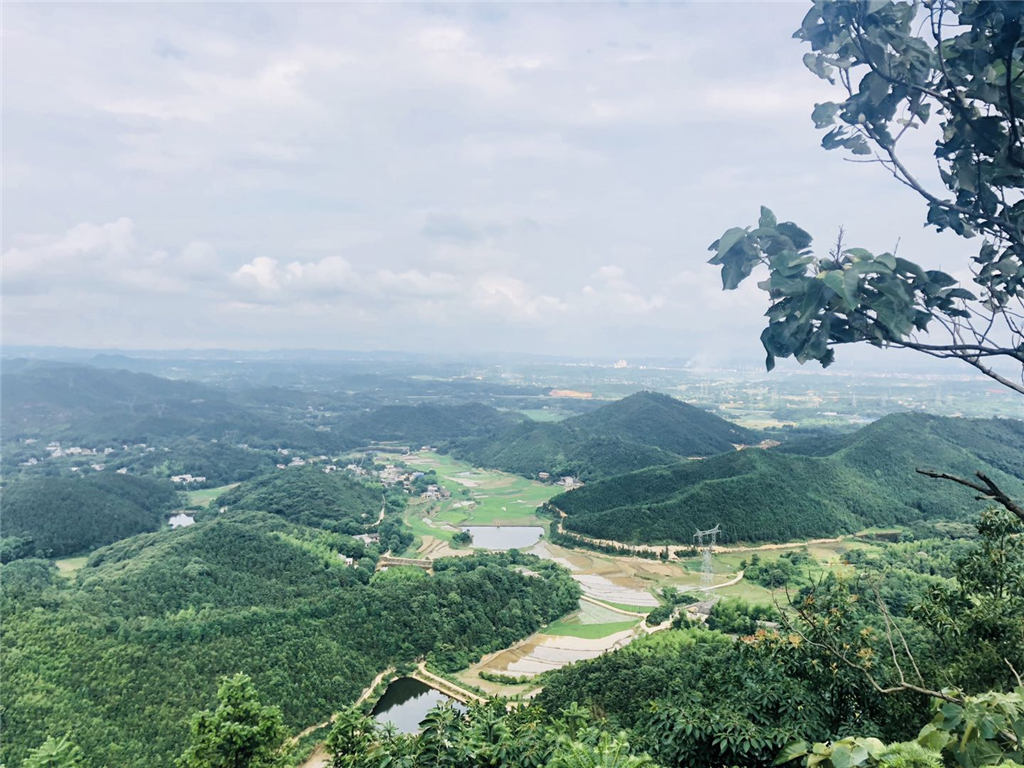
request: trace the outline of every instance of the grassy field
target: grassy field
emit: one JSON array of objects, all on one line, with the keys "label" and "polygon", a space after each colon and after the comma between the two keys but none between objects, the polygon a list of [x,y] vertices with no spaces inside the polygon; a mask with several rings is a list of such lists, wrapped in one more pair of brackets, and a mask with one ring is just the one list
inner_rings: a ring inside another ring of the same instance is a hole
[{"label": "grassy field", "polygon": [[[843,553],[853,550],[876,548],[878,544],[851,538],[836,542],[807,544],[804,548],[814,559],[814,563],[806,563],[799,566],[802,578],[798,584],[790,586],[790,594],[794,595],[800,586],[816,581],[829,572],[849,577],[855,568],[842,562]],[[769,589],[745,579],[734,585],[715,590],[715,594],[725,597],[741,598],[752,603],[767,605],[778,604],[785,605],[788,599],[785,588]],[[716,574],[735,573],[750,563],[755,554],[761,563],[770,563],[799,547],[785,549],[730,553],[726,552],[714,554],[713,569]],[[700,571],[700,558],[689,558],[684,564],[687,570]]]},{"label": "grassy field", "polygon": [[517,412],[537,422],[559,422],[576,414],[572,412],[554,408],[546,408],[542,409],[526,409],[520,410]]},{"label": "grassy field", "polygon": [[406,514],[407,523],[417,536],[429,535],[447,540],[463,526],[474,525],[543,525],[549,522],[536,516],[535,509],[558,492],[559,488],[495,470],[483,470],[448,456],[430,452],[420,452],[400,457],[403,462],[422,471],[433,469],[438,475],[439,483],[451,493],[451,497],[440,501],[410,500]]},{"label": "grassy field", "polygon": [[635,613],[647,614],[652,610],[652,606],[642,605],[621,603],[604,600],[603,603],[620,609]]},{"label": "grassy field", "polygon": [[639,619],[597,624],[589,624],[573,623],[563,620],[558,621],[541,630],[544,635],[567,636],[588,639],[596,639],[606,637],[634,627],[639,623]]},{"label": "grassy field", "polygon": [[69,576],[84,566],[88,560],[88,556],[80,556],[55,561],[58,569],[62,575]]},{"label": "grassy field", "polygon": [[599,624],[620,623],[627,620],[622,614],[586,600],[580,600],[578,610],[560,619],[557,623],[567,625],[578,625]]},{"label": "grassy field", "polygon": [[233,483],[227,485],[211,488],[190,491],[186,491],[189,506],[194,506],[207,507],[215,499],[228,490],[239,484]]}]

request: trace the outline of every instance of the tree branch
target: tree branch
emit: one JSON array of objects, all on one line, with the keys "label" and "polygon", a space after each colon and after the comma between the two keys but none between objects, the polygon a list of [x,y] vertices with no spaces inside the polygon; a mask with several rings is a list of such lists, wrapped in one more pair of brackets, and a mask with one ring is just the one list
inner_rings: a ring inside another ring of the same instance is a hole
[{"label": "tree branch", "polygon": [[975,473],[980,483],[945,473],[919,468],[915,471],[920,474],[931,478],[948,480],[972,489],[979,493],[978,499],[986,499],[998,502],[1003,507],[1024,522],[1024,508],[1014,501],[1004,492],[986,475],[979,471]]}]

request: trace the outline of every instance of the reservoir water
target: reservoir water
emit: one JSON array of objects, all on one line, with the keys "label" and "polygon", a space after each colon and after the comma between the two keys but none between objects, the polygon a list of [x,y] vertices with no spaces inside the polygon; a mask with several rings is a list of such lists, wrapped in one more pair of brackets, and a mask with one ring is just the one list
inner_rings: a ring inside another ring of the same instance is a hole
[{"label": "reservoir water", "polygon": [[544,529],[540,526],[469,526],[462,529],[472,534],[472,546],[492,550],[526,549],[534,545],[544,533]]},{"label": "reservoir water", "polygon": [[419,729],[419,724],[429,711],[438,704],[452,699],[421,682],[410,677],[402,677],[390,683],[385,692],[375,705],[371,714],[379,722],[392,724],[402,733],[416,733]]}]

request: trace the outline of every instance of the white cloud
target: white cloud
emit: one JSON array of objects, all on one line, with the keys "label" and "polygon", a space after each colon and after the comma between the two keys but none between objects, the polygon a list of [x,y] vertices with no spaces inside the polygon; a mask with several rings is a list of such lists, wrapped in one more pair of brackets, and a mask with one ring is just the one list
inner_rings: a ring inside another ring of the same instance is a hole
[{"label": "white cloud", "polygon": [[259,256],[238,268],[231,276],[232,282],[241,288],[250,290],[266,298],[279,298],[283,293],[292,298],[321,295],[333,295],[349,293],[358,287],[360,280],[349,261],[337,256],[331,256],[315,261],[303,262],[295,260],[282,265],[276,258]]},{"label": "white cloud", "polygon": [[603,265],[592,274],[590,282],[583,286],[581,293],[584,306],[591,312],[600,313],[618,313],[630,315],[650,314],[662,309],[666,305],[665,297],[659,293],[645,295],[641,289],[627,278],[625,269],[617,265]]},{"label": "white cloud", "polygon": [[474,309],[495,315],[513,324],[541,321],[551,322],[554,315],[564,313],[567,307],[561,300],[549,295],[535,293],[525,282],[517,278],[505,275],[488,274],[478,278],[472,286],[469,296]]},{"label": "white cloud", "polygon": [[[788,37],[801,12],[775,4],[570,5],[227,4],[13,5],[5,12],[5,76],[4,338],[64,344],[102,339],[131,346],[184,343],[176,323],[194,324],[189,340],[207,345],[379,345],[427,342],[439,329],[458,334],[463,348],[489,348],[506,333],[525,349],[537,338],[569,340],[556,352],[576,350],[576,338],[622,346],[634,334],[671,355],[745,334],[755,345],[765,301],[753,285],[724,294],[704,248],[726,227],[747,222],[764,202],[826,240],[840,223],[870,248],[902,237],[901,254],[944,253],[920,233],[921,209],[873,167],[854,166],[821,151],[808,114],[826,87],[803,69],[800,46]],[[49,318],[74,310],[82,323],[55,326]],[[740,51],[758,51],[755,72]]]},{"label": "white cloud", "polygon": [[159,250],[148,250],[137,243],[134,222],[126,216],[104,224],[82,223],[57,236],[24,237],[22,242],[3,253],[4,292],[21,295],[57,294],[65,290],[123,294],[127,291],[170,293],[187,291],[191,280],[205,281],[216,275],[218,259],[216,252],[210,245],[197,241],[188,243],[176,253]]}]

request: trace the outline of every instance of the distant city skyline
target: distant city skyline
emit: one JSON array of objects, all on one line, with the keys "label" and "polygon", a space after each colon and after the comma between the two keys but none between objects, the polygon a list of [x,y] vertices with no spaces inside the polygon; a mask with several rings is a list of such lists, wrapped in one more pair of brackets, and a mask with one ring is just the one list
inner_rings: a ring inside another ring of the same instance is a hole
[{"label": "distant city skyline", "polygon": [[[728,226],[754,223],[762,203],[813,232],[819,250],[845,225],[848,243],[901,254],[955,272],[965,243],[924,229],[920,201],[873,165],[855,165],[820,149],[809,112],[832,92],[801,65],[802,47],[790,37],[807,8],[804,3],[686,3],[667,5],[268,5],[240,4],[6,5],[4,15],[3,344],[136,349],[338,349],[668,358],[761,365],[759,337],[766,300],[752,284],[725,294],[705,248]],[[910,160],[929,170],[927,137],[923,134]],[[875,354],[840,350],[837,367]]]}]

